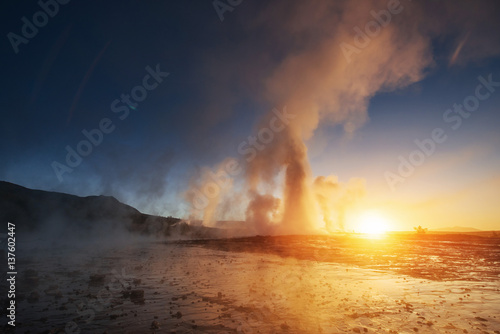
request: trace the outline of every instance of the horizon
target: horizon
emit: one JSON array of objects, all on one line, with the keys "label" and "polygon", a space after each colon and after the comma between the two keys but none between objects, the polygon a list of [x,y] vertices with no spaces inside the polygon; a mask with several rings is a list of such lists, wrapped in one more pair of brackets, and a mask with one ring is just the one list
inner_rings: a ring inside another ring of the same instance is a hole
[{"label": "horizon", "polygon": [[[411,229],[407,230],[388,229],[378,233],[374,233],[352,230],[345,230],[343,231],[339,229],[331,231],[319,230],[317,235],[333,234],[331,235],[342,234],[352,234],[356,235],[359,234],[363,235],[370,234],[381,237],[386,234],[397,233],[415,233],[417,226],[415,226]],[[500,230],[484,230],[466,226],[445,226],[430,228],[426,228],[424,225],[425,232],[423,233],[449,232],[461,234],[459,233],[491,232],[500,231]],[[221,230],[234,228],[233,227],[225,225],[220,227],[220,223],[231,223],[235,224],[240,223],[245,223],[245,220],[216,220],[213,227]],[[172,218],[177,218],[189,225],[198,226],[202,226],[204,220],[193,220],[183,217],[174,217]],[[4,182],[19,186],[29,190],[46,191],[42,189],[33,189],[24,187],[1,179],[0,182]],[[83,198],[87,196],[79,196],[75,194],[61,192],[57,192],[64,195],[77,196]],[[103,195],[88,195],[88,196],[103,197],[111,197],[117,200],[115,197]],[[296,234],[285,234],[282,236],[292,236]],[[165,218],[171,217],[173,216],[158,216]],[[144,214],[145,213],[132,206],[135,209]],[[237,239],[245,236],[236,236]],[[121,203],[127,205],[126,203],[123,203],[118,200]]]}]

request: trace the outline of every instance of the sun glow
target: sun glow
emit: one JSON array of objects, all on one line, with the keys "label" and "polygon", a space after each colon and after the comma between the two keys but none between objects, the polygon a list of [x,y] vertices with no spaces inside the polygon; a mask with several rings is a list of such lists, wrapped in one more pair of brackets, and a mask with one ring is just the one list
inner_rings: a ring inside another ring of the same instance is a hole
[{"label": "sun glow", "polygon": [[361,214],[358,218],[358,228],[357,230],[361,233],[374,235],[378,235],[385,234],[388,230],[390,224],[388,220],[384,216],[377,212],[373,212],[365,212]]}]

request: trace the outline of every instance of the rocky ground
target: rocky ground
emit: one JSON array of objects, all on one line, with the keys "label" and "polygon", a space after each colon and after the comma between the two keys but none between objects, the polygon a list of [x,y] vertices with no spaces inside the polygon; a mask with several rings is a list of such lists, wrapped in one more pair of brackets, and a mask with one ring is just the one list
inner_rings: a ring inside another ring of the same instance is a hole
[{"label": "rocky ground", "polygon": [[[32,250],[21,256],[18,264],[16,333],[416,333],[500,333],[500,284],[498,280],[432,280],[349,264],[246,251],[227,251],[192,242],[171,243],[143,241],[133,245],[79,249],[57,248]],[[15,332],[7,324],[4,333]],[[309,252],[312,248],[304,248],[301,252]]]}]

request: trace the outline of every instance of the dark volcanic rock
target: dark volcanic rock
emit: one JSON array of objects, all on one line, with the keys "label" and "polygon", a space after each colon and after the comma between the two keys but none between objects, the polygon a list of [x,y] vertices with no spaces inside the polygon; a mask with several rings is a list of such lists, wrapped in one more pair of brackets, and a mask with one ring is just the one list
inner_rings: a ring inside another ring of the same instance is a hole
[{"label": "dark volcanic rock", "polygon": [[145,302],[144,294],[144,290],[130,290],[128,291],[124,291],[122,292],[123,298],[130,298],[131,301],[135,304],[144,304]]}]

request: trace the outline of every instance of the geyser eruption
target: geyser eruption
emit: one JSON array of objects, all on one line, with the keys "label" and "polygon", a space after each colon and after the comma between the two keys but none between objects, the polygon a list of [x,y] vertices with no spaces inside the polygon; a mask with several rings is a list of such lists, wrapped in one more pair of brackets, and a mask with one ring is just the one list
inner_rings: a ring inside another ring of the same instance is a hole
[{"label": "geyser eruption", "polygon": [[275,216],[279,213],[280,199],[268,194],[262,195],[255,192],[251,192],[249,193],[251,200],[246,211],[246,222],[252,225],[252,232],[258,233],[262,233],[262,231],[269,231],[271,225],[272,226],[274,221],[277,221],[278,217]]},{"label": "geyser eruption", "polygon": [[333,232],[337,230],[341,231],[345,231],[345,211],[355,204],[357,200],[363,196],[365,192],[365,183],[363,179],[357,178],[352,178],[345,184],[340,183],[337,177],[332,175],[327,177],[320,176],[315,179],[313,184],[313,188],[323,219],[325,225],[325,229],[329,232]]},{"label": "geyser eruption", "polygon": [[[297,1],[279,1],[270,3],[259,19],[259,27],[274,32],[269,35],[271,44],[273,38],[284,38],[286,46],[285,56],[266,78],[259,100],[265,100],[271,105],[285,107],[289,116],[289,124],[252,159],[243,160],[248,202],[246,213],[247,220],[258,234],[280,233],[285,234],[311,233],[324,226],[328,230],[334,230],[334,220],[342,230],[344,211],[364,189],[362,180],[350,181],[348,185],[341,186],[334,178],[318,178],[314,182],[308,158],[306,142],[312,137],[319,124],[342,125],[348,137],[367,120],[368,100],[378,92],[395,90],[409,85],[422,79],[424,70],[433,63],[430,51],[430,40],[418,31],[419,11],[416,4],[402,1],[393,12],[389,11],[387,1],[367,1],[361,2],[316,0],[311,2]],[[272,111],[261,119],[260,125],[267,124],[273,115]],[[383,24],[375,20],[373,12],[386,18]],[[345,52],[346,44],[352,46],[350,54]],[[281,196],[281,203],[276,196]]]},{"label": "geyser eruption", "polygon": [[[346,191],[342,196],[336,196],[325,189],[332,180],[318,178],[313,185],[305,141],[311,138],[320,121],[343,125],[349,135],[367,119],[366,112],[369,98],[381,90],[392,90],[406,86],[421,79],[423,75],[422,71],[432,62],[429,52],[429,40],[416,31],[410,14],[403,17],[393,17],[390,25],[380,26],[378,34],[365,43],[364,48],[347,60],[339,45],[346,42],[353,43],[353,28],[365,26],[370,20],[370,9],[386,10],[387,2],[375,1],[359,3],[345,2],[334,4],[328,1],[315,1],[314,4],[294,2],[291,9],[279,8],[283,2],[270,8],[273,13],[286,13],[295,19],[288,18],[279,22],[288,22],[283,28],[288,34],[305,35],[311,37],[306,41],[295,40],[300,46],[291,51],[267,80],[265,96],[272,104],[285,105],[293,116],[287,129],[253,160],[248,163],[247,174],[250,190],[254,193],[259,184],[273,182],[280,171],[285,170],[283,185],[283,214],[276,230],[283,233],[308,233],[320,226],[319,217],[323,215],[327,229],[332,229],[332,211],[337,211],[340,228],[343,229],[343,210],[361,191]],[[261,210],[254,196],[249,206],[253,210]],[[357,181],[350,181],[348,188],[362,188]],[[265,226],[259,225],[260,233],[268,231]],[[314,197],[314,188],[320,192]]]}]

